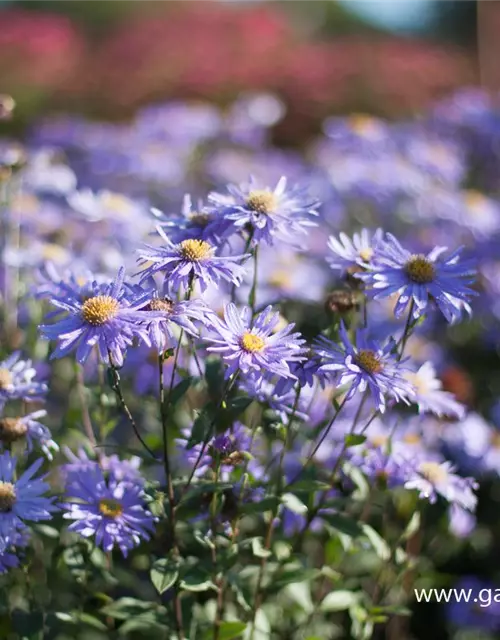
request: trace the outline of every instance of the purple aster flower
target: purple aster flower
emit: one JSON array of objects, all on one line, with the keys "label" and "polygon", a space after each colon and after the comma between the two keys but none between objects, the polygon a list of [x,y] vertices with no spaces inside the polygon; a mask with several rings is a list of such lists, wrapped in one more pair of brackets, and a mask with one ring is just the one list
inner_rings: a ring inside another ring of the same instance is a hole
[{"label": "purple aster flower", "polygon": [[474,511],[477,501],[476,497],[472,490],[478,488],[478,484],[472,477],[464,478],[455,474],[453,465],[447,461],[441,463],[434,461],[425,461],[419,463],[412,476],[405,484],[405,488],[410,490],[415,489],[419,491],[419,497],[428,499],[430,503],[436,503],[438,496],[445,498],[448,502],[456,504],[470,511]]},{"label": "purple aster flower", "polygon": [[275,239],[294,243],[300,235],[306,234],[308,228],[317,224],[310,218],[317,215],[318,202],[308,194],[307,189],[296,186],[287,189],[287,179],[282,176],[274,189],[260,186],[252,177],[248,184],[237,185],[228,185],[228,195],[224,195],[214,192],[208,195],[208,199],[227,221],[231,221],[235,229],[240,231],[247,230],[252,234],[253,243],[257,244],[262,241],[268,244],[273,244]]},{"label": "purple aster flower", "polygon": [[63,357],[76,347],[76,360],[82,364],[87,360],[93,348],[97,347],[102,361],[108,363],[110,354],[114,365],[122,367],[125,351],[132,343],[135,337],[141,338],[147,345],[151,346],[146,320],[152,321],[156,315],[161,318],[161,314],[141,310],[152,297],[151,292],[143,290],[136,286],[132,287],[124,284],[124,270],[121,268],[116,278],[111,284],[99,284],[95,281],[81,289],[68,284],[64,295],[52,297],[51,302],[56,308],[67,312],[66,316],[52,325],[40,325],[43,338],[60,341],[51,358]]},{"label": "purple aster flower", "polygon": [[465,407],[456,400],[452,393],[443,390],[441,380],[436,376],[436,372],[432,363],[426,361],[416,372],[410,371],[405,372],[404,376],[413,386],[416,392],[415,397],[413,401],[418,405],[419,413],[430,412],[440,417],[444,416],[462,419],[466,412]]},{"label": "purple aster flower", "polygon": [[351,462],[362,471],[371,482],[375,482],[384,487],[391,488],[405,485],[414,469],[413,465],[403,457],[392,452],[385,451],[381,448],[367,448],[360,454],[356,452],[351,457]]},{"label": "purple aster flower", "polygon": [[43,459],[37,459],[16,481],[15,476],[16,458],[12,456],[9,451],[0,454],[0,548],[9,543],[17,531],[24,529],[25,521],[36,521],[47,520],[52,517],[51,513],[57,509],[52,503],[54,498],[49,498],[42,495],[49,489],[49,485],[40,478],[33,477],[43,463]]},{"label": "purple aster flower", "polygon": [[165,290],[176,291],[182,286],[186,289],[195,278],[200,284],[201,290],[205,291],[209,285],[217,285],[221,279],[239,286],[245,269],[240,263],[251,255],[249,254],[234,256],[217,256],[215,247],[205,240],[195,239],[187,239],[175,245],[159,226],[157,231],[165,243],[164,247],[155,247],[148,245],[140,251],[139,264],[147,266],[140,272],[142,282],[157,273],[163,273]]},{"label": "purple aster flower", "polygon": [[[236,467],[245,462],[250,451],[252,440],[250,430],[244,425],[238,422],[229,429],[211,439],[206,448],[201,442],[187,450],[186,446],[190,437],[189,429],[183,430],[182,437],[176,440],[181,455],[188,463],[191,469],[198,462],[198,463],[195,475],[199,477],[204,475],[209,469],[213,469],[218,462],[223,479]],[[199,462],[198,459],[204,447],[205,451]]]},{"label": "purple aster flower", "polygon": [[175,329],[182,329],[192,336],[198,336],[198,330],[192,321],[198,321],[205,324],[213,317],[214,313],[201,299],[196,299],[181,301],[175,301],[168,297],[159,298],[156,294],[141,310],[153,311],[160,315],[151,319],[147,326],[151,343],[160,354],[177,343],[178,337],[175,333]]},{"label": "purple aster flower", "polygon": [[456,504],[452,503],[449,508],[448,512],[449,516],[449,531],[459,538],[468,539],[476,527],[477,523],[475,515]]},{"label": "purple aster flower", "polygon": [[58,451],[60,447],[51,439],[51,434],[48,428],[38,421],[38,418],[46,417],[47,413],[44,409],[31,413],[23,417],[0,417],[0,446],[9,446],[16,441],[24,439],[26,443],[27,452],[31,452],[35,441],[39,444],[42,450],[49,460],[53,459],[52,451]]},{"label": "purple aster flower", "polygon": [[468,300],[476,293],[467,286],[474,282],[475,271],[470,260],[460,261],[460,248],[445,258],[441,258],[447,247],[436,247],[427,255],[411,253],[402,247],[393,234],[387,234],[387,241],[377,250],[377,261],[372,271],[358,275],[373,287],[375,299],[385,298],[394,294],[400,295],[394,310],[396,317],[400,317],[412,299],[414,303],[413,317],[418,318],[426,309],[430,301],[434,302],[449,322],[453,322],[460,318],[464,311],[470,314],[471,310]]},{"label": "purple aster flower", "polygon": [[323,373],[329,373],[335,377],[338,386],[348,386],[346,400],[350,400],[356,393],[362,393],[368,389],[378,410],[383,413],[386,408],[386,397],[393,398],[397,401],[402,401],[408,404],[415,394],[413,387],[403,376],[406,370],[404,366],[405,360],[399,362],[395,353],[395,343],[392,338],[383,345],[369,338],[367,330],[362,328],[356,332],[356,346],[352,344],[348,336],[345,326],[342,322],[339,330],[341,345],[337,345],[322,336],[316,343],[316,351],[323,359],[323,363],[318,370]]},{"label": "purple aster flower", "polygon": [[377,229],[372,235],[367,229],[363,229],[358,233],[354,233],[352,239],[348,237],[345,233],[341,232],[338,239],[334,236],[330,236],[328,240],[328,247],[335,256],[327,256],[326,260],[332,269],[343,271],[350,269],[358,270],[367,268],[372,265],[375,258],[378,247],[383,239],[384,233],[382,229]]},{"label": "purple aster flower", "polygon": [[11,354],[8,358],[0,363],[0,408],[1,410],[7,401],[15,399],[20,399],[27,402],[41,400],[48,390],[47,384],[35,381],[36,371],[32,366],[31,360],[20,360],[20,352],[16,352]]},{"label": "purple aster flower", "polygon": [[111,551],[116,544],[125,556],[143,539],[148,540],[153,532],[155,519],[145,506],[145,495],[141,484],[116,479],[110,475],[107,481],[96,462],[91,469],[71,474],[66,488],[67,500],[63,506],[66,510],[63,517],[74,521],[67,529],[87,538],[95,535],[95,542],[106,551]]},{"label": "purple aster flower", "polygon": [[23,548],[28,544],[29,538],[28,534],[26,530],[15,531],[9,540],[7,540],[0,552],[0,574],[6,573],[11,569],[19,566],[20,560],[19,555],[19,550]]},{"label": "purple aster flower", "polygon": [[98,460],[89,456],[85,449],[80,448],[76,454],[71,451],[67,446],[63,446],[63,451],[69,462],[59,467],[60,472],[62,475],[66,484],[70,484],[72,474],[83,474],[94,469],[96,464],[100,467],[105,475],[110,474],[117,481],[127,481],[136,484],[144,484],[144,479],[139,470],[141,462],[139,457],[133,456],[129,459],[121,459],[115,454],[110,456],[100,455]]},{"label": "purple aster flower", "polygon": [[[453,591],[456,595],[446,606],[447,617],[453,626],[462,631],[466,629],[484,630],[486,632],[498,632],[500,628],[500,603],[497,599],[499,585],[494,583],[485,581],[474,576],[465,576],[455,585]],[[480,638],[480,634],[474,633],[473,637]],[[489,635],[485,637],[494,637]]]},{"label": "purple aster flower", "polygon": [[170,241],[176,244],[188,239],[204,240],[213,245],[219,244],[226,234],[232,223],[219,214],[216,209],[205,206],[202,201],[198,201],[197,207],[193,208],[191,197],[187,193],[184,197],[180,215],[165,215],[157,209],[152,209],[153,215],[160,219],[159,225],[167,231]]},{"label": "purple aster flower", "polygon": [[224,322],[215,317],[213,326],[218,335],[217,338],[206,338],[216,346],[208,347],[208,351],[220,353],[227,367],[225,377],[229,377],[239,370],[246,374],[253,372],[261,378],[264,373],[274,374],[280,377],[295,377],[290,368],[291,363],[304,360],[304,350],[302,346],[305,341],[301,338],[299,333],[292,333],[295,324],[289,324],[283,329],[276,331],[278,325],[280,321],[280,313],[272,313],[272,306],[267,307],[252,320],[252,313],[250,307],[245,307],[239,312],[234,304],[229,303],[225,306],[224,315]]},{"label": "purple aster flower", "polygon": [[246,392],[249,397],[253,398],[259,402],[266,405],[277,414],[280,420],[284,423],[289,422],[289,417],[293,414],[296,419],[304,421],[309,417],[306,411],[310,408],[311,400],[311,393],[302,392],[296,407],[296,391],[291,387],[282,388],[280,383],[284,380],[288,382],[288,378],[281,378],[277,383],[273,383],[261,378],[260,376],[250,375],[240,382],[240,388]]}]

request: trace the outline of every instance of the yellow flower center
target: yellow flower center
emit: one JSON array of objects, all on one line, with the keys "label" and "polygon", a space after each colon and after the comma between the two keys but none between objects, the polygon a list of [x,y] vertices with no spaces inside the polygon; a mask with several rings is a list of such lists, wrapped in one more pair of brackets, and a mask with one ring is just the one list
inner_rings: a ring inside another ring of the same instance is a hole
[{"label": "yellow flower center", "polygon": [[383,367],[378,357],[373,351],[369,350],[360,350],[356,356],[355,360],[357,364],[367,372],[370,373],[377,373],[381,371]]},{"label": "yellow flower center", "polygon": [[213,249],[209,243],[205,241],[196,239],[187,239],[180,243],[181,255],[186,259],[193,262],[201,260],[211,256],[213,252]]},{"label": "yellow flower center", "polygon": [[28,429],[27,425],[18,417],[15,418],[9,417],[0,419],[0,440],[7,443],[12,443],[24,437]]},{"label": "yellow flower center", "polygon": [[412,433],[408,433],[410,434],[406,434],[403,438],[403,442],[407,444],[415,445],[421,443],[421,438],[418,434]]},{"label": "yellow flower center", "polygon": [[367,247],[359,250],[358,254],[361,259],[366,262],[369,262],[373,256],[373,252],[374,253],[372,248]]},{"label": "yellow flower center", "polygon": [[131,207],[130,200],[120,194],[109,192],[107,192],[101,195],[101,202],[103,206],[109,209],[118,213],[128,213]]},{"label": "yellow flower center", "polygon": [[11,372],[8,369],[4,368],[0,368],[0,390],[4,390],[5,389],[11,384],[13,380]]},{"label": "yellow flower center", "polygon": [[472,209],[477,209],[482,207],[487,201],[486,197],[478,191],[474,190],[466,190],[464,193],[464,197],[466,205]]},{"label": "yellow flower center", "polygon": [[495,431],[491,434],[490,439],[490,443],[492,447],[496,449],[500,449],[500,431]]},{"label": "yellow flower center", "polygon": [[94,326],[101,326],[116,316],[120,308],[119,302],[113,297],[105,295],[99,295],[86,300],[82,306],[81,315],[86,322]]},{"label": "yellow flower center", "polygon": [[114,499],[101,499],[99,502],[99,510],[102,515],[106,517],[112,518],[116,518],[122,515],[123,511],[123,506],[118,500]]},{"label": "yellow flower center", "polygon": [[157,298],[153,298],[147,305],[147,310],[152,311],[162,311],[167,313],[171,312],[174,306],[173,301],[168,298],[161,299]]},{"label": "yellow flower center", "polygon": [[426,479],[433,484],[437,484],[445,481],[447,477],[447,471],[436,462],[425,462],[420,464],[418,469],[420,474]]},{"label": "yellow flower center", "polygon": [[263,214],[269,214],[275,211],[277,204],[277,200],[275,194],[267,190],[256,190],[249,193],[246,203],[247,207],[253,211]]},{"label": "yellow flower center", "polygon": [[386,445],[388,441],[388,437],[384,435],[380,434],[375,436],[370,439],[372,446],[376,447],[380,447],[380,448]]},{"label": "yellow flower center", "polygon": [[360,135],[370,134],[373,131],[377,131],[377,124],[378,124],[376,119],[368,115],[360,113],[355,113],[348,117],[348,122],[352,131]]},{"label": "yellow flower center", "polygon": [[405,272],[412,281],[418,284],[428,284],[434,280],[436,274],[434,265],[423,255],[413,255],[408,261],[405,266]]},{"label": "yellow flower center", "polygon": [[264,339],[254,334],[248,332],[243,334],[240,340],[240,345],[242,349],[249,353],[253,353],[262,351],[265,345]]},{"label": "yellow flower center", "polygon": [[13,484],[9,482],[0,482],[0,513],[6,513],[11,511],[16,501],[16,493],[15,488]]}]

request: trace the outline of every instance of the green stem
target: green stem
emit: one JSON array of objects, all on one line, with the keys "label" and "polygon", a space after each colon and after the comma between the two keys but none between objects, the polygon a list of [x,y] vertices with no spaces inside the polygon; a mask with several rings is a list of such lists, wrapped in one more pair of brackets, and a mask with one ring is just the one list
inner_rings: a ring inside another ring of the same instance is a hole
[{"label": "green stem", "polygon": [[258,277],[258,252],[259,248],[257,244],[254,249],[254,268],[252,284],[248,300],[249,305],[252,311],[252,315],[255,315],[256,299],[256,293]]}]

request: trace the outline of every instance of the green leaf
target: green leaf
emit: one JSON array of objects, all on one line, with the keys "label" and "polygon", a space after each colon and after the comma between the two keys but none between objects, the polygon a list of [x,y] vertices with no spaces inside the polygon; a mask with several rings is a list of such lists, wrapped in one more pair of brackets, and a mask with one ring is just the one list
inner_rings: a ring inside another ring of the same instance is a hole
[{"label": "green leaf", "polygon": [[207,410],[198,415],[193,424],[191,435],[187,444],[187,449],[192,449],[195,445],[207,440],[209,436],[209,432],[213,430],[213,419],[209,416]]},{"label": "green leaf", "polygon": [[340,514],[321,514],[321,517],[336,530],[351,537],[357,537],[364,534],[363,528],[353,519]]},{"label": "green leaf", "polygon": [[362,526],[364,532],[366,536],[370,542],[374,550],[379,558],[384,561],[388,561],[391,557],[391,551],[386,541],[370,526],[364,523]]},{"label": "green leaf", "polygon": [[367,439],[366,436],[358,434],[352,434],[345,436],[345,445],[346,447],[350,447],[357,446],[364,443]]},{"label": "green leaf", "polygon": [[312,479],[310,480],[301,480],[296,482],[289,486],[296,492],[305,491],[303,492],[321,491],[328,490],[332,487],[327,483]]},{"label": "green leaf", "polygon": [[353,605],[357,603],[359,599],[359,594],[346,590],[337,590],[339,591],[334,591],[326,595],[320,605],[320,610],[322,611],[329,612],[340,611],[348,609]]},{"label": "green leaf", "polygon": [[232,399],[228,404],[227,408],[233,417],[236,417],[242,414],[250,405],[254,399],[247,396],[239,396]]},{"label": "green leaf", "polygon": [[252,540],[252,548],[253,554],[257,557],[262,558],[266,558],[271,555],[271,551],[265,548],[262,542],[262,538],[258,537],[254,537]]},{"label": "green leaf", "polygon": [[261,513],[274,510],[278,506],[280,502],[279,498],[275,496],[268,496],[256,502],[250,502],[242,504],[240,510],[242,514],[250,514]]},{"label": "green leaf", "polygon": [[179,575],[177,565],[169,559],[157,559],[154,563],[151,569],[150,574],[151,580],[159,594],[162,594],[174,585]]},{"label": "green leaf", "polygon": [[213,583],[209,574],[201,570],[192,567],[189,574],[188,572],[180,583],[180,588],[195,593],[207,591],[211,589],[217,590],[217,586]]},{"label": "green leaf", "polygon": [[[219,640],[232,640],[239,637],[245,630],[247,626],[245,622],[231,621],[226,621],[221,623],[218,636]],[[214,637],[214,633],[213,628],[209,628],[203,636],[203,640],[210,640]]]},{"label": "green leaf", "polygon": [[195,379],[194,377],[190,376],[180,381],[172,390],[172,392],[169,396],[169,404],[174,405],[182,399],[182,398],[187,392]]},{"label": "green leaf", "polygon": [[101,609],[101,613],[116,619],[123,620],[140,615],[146,612],[155,610],[157,607],[156,603],[148,602],[128,597],[124,597],[117,600]]},{"label": "green leaf", "polygon": [[301,501],[298,497],[291,493],[285,493],[282,497],[282,502],[286,508],[297,514],[302,515],[307,514],[308,510],[307,506]]}]

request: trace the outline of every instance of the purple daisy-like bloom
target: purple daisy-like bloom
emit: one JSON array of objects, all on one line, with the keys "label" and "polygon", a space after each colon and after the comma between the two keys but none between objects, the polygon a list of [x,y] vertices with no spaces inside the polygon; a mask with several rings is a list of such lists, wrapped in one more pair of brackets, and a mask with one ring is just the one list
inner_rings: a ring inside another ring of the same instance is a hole
[{"label": "purple daisy-like bloom", "polygon": [[27,402],[41,400],[48,390],[47,384],[35,381],[36,371],[32,366],[31,360],[24,360],[20,359],[20,352],[14,352],[6,359],[0,363],[0,408],[1,410],[7,401],[15,399],[21,399]]},{"label": "purple daisy-like bloom", "polygon": [[452,323],[461,317],[464,311],[470,314],[471,310],[468,300],[476,293],[468,286],[474,282],[475,269],[471,260],[460,260],[460,248],[444,258],[440,256],[446,251],[446,247],[436,247],[426,255],[422,254],[413,254],[405,249],[392,234],[387,234],[387,240],[378,248],[376,264],[371,271],[358,276],[373,288],[375,299],[385,298],[395,294],[399,296],[395,309],[395,316],[400,317],[412,299],[414,304],[413,317],[417,318],[421,316],[432,299],[448,322]]},{"label": "purple daisy-like bloom", "polygon": [[415,467],[407,460],[401,456],[391,452],[385,451],[380,448],[366,448],[362,454],[355,453],[351,456],[351,460],[366,476],[370,481],[378,483],[387,488],[393,488],[399,486],[403,486],[409,479]]},{"label": "purple daisy-like bloom", "polygon": [[198,336],[198,330],[192,321],[198,321],[204,324],[211,324],[210,320],[215,313],[200,299],[196,299],[180,301],[175,301],[168,297],[159,297],[155,295],[143,308],[143,310],[156,312],[158,316],[151,319],[147,326],[151,343],[160,354],[177,343],[178,336],[174,332],[174,328],[181,328],[192,336]]},{"label": "purple daisy-like bloom", "polygon": [[29,538],[28,532],[25,530],[14,532],[10,539],[7,540],[0,551],[0,574],[6,573],[11,569],[19,566],[20,560],[19,555],[19,550],[23,548],[28,544]]},{"label": "purple daisy-like bloom", "polygon": [[406,370],[404,366],[405,360],[399,362],[395,353],[395,343],[392,338],[383,345],[369,338],[367,329],[361,329],[356,332],[356,345],[352,344],[347,333],[345,326],[342,321],[339,332],[341,344],[337,345],[329,340],[322,336],[316,342],[317,353],[322,357],[323,363],[318,370],[323,373],[328,373],[336,377],[337,386],[348,386],[346,401],[350,400],[356,393],[363,393],[368,389],[378,410],[383,413],[386,408],[386,397],[393,398],[397,401],[402,401],[408,404],[415,394],[413,387],[403,376]]},{"label": "purple daisy-like bloom", "polygon": [[249,254],[234,256],[216,256],[216,248],[205,240],[195,239],[187,239],[175,245],[159,226],[156,230],[166,244],[162,247],[156,247],[149,245],[139,251],[140,256],[138,260],[139,264],[147,266],[140,272],[141,283],[157,273],[163,274],[165,290],[176,291],[181,287],[187,288],[193,280],[199,281],[202,292],[206,290],[209,285],[216,285],[222,280],[239,286],[245,269],[240,263],[251,255]]},{"label": "purple daisy-like bloom", "polygon": [[[176,440],[181,455],[188,463],[191,469],[197,461],[196,477],[202,476],[211,468],[215,468],[216,464],[220,463],[220,471],[223,477],[230,473],[234,468],[242,464],[247,458],[246,453],[250,453],[252,439],[250,430],[244,425],[238,422],[232,428],[212,438],[205,448],[200,442],[189,449],[185,448],[190,438],[190,433],[189,429],[183,430],[182,437]],[[206,450],[198,463],[198,459],[203,448]]]},{"label": "purple daisy-like bloom", "polygon": [[81,447],[76,454],[64,445],[63,451],[69,462],[59,467],[59,470],[63,477],[65,484],[70,484],[72,474],[83,474],[94,469],[97,463],[103,471],[105,475],[110,474],[116,481],[126,481],[142,485],[144,484],[144,479],[139,470],[141,462],[140,457],[134,456],[129,459],[121,459],[115,454],[109,456],[101,455],[98,461],[94,458],[90,458],[86,450]]},{"label": "purple daisy-like bloom", "polygon": [[51,325],[43,325],[39,327],[43,337],[50,340],[60,340],[50,358],[62,358],[75,348],[77,361],[82,363],[86,361],[94,347],[97,347],[101,360],[108,363],[110,355],[114,365],[123,366],[124,353],[135,337],[142,339],[147,345],[151,346],[148,329],[146,321],[151,321],[157,316],[162,316],[153,312],[141,310],[152,297],[152,293],[137,287],[124,284],[124,269],[122,267],[113,283],[106,284],[90,283],[81,288],[68,284],[63,295],[51,297],[51,302],[56,308],[68,313],[65,317]]},{"label": "purple daisy-like bloom", "polygon": [[289,324],[281,330],[276,331],[277,327],[280,322],[280,314],[272,311],[271,305],[260,313],[252,320],[252,312],[249,307],[245,307],[239,312],[234,304],[228,303],[224,310],[224,322],[215,317],[213,326],[217,334],[216,338],[207,338],[214,346],[208,347],[208,351],[220,353],[227,367],[225,377],[229,377],[239,370],[245,374],[253,373],[260,377],[264,374],[274,374],[280,377],[295,377],[290,368],[291,363],[303,360],[305,349],[301,347],[305,341],[301,338],[299,333],[292,333],[295,324]]},{"label": "purple daisy-like bloom", "polygon": [[348,269],[367,268],[373,263],[376,258],[376,252],[383,239],[384,233],[382,229],[377,229],[374,233],[370,233],[367,229],[363,229],[358,233],[354,233],[351,240],[343,231],[339,235],[338,239],[333,235],[328,238],[328,247],[334,255],[326,258],[327,262],[333,270],[347,271]]},{"label": "purple daisy-like bloom", "polygon": [[412,476],[405,484],[406,489],[414,489],[419,491],[419,497],[427,499],[431,503],[435,503],[439,495],[449,502],[456,504],[470,511],[474,511],[478,499],[472,490],[478,488],[478,484],[472,477],[464,478],[454,473],[455,469],[450,461],[445,461],[441,463],[434,461],[425,461],[419,463]]},{"label": "purple daisy-like bloom", "polygon": [[49,490],[49,485],[40,478],[33,477],[43,463],[42,459],[35,461],[16,481],[15,476],[16,459],[7,451],[0,455],[0,548],[8,544],[16,532],[24,529],[26,521],[38,521],[51,519],[52,512],[58,509],[52,503],[55,498],[42,495]]},{"label": "purple daisy-like bloom", "polygon": [[465,407],[456,400],[452,393],[443,390],[441,380],[436,376],[436,372],[431,362],[426,362],[416,372],[408,371],[403,376],[414,386],[416,393],[414,401],[418,406],[419,413],[430,412],[440,417],[444,416],[462,419],[466,412]]},{"label": "purple daisy-like bloom", "polygon": [[229,194],[210,193],[208,199],[221,214],[224,218],[232,223],[236,231],[250,230],[254,245],[263,242],[273,244],[275,238],[292,243],[297,241],[297,237],[307,233],[308,228],[317,225],[311,218],[318,215],[319,202],[309,195],[307,189],[297,186],[287,188],[287,181],[285,177],[280,178],[275,188],[262,187],[251,177],[249,183],[238,186],[234,185],[227,186]]},{"label": "purple daisy-like bloom", "polygon": [[153,532],[155,519],[145,506],[145,495],[141,484],[116,479],[112,475],[106,480],[98,464],[94,463],[92,468],[71,474],[66,489],[67,499],[63,506],[66,510],[63,518],[75,521],[67,528],[87,538],[95,535],[95,542],[106,551],[111,551],[116,544],[125,556],[143,539],[148,540]]},{"label": "purple daisy-like bloom", "polygon": [[232,223],[219,214],[217,210],[212,207],[205,206],[202,201],[198,201],[197,207],[193,208],[191,197],[187,194],[184,197],[180,215],[169,215],[167,216],[157,209],[152,209],[152,213],[159,219],[159,226],[166,230],[171,241],[176,244],[188,239],[204,240],[214,245],[218,244],[227,233]]},{"label": "purple daisy-like bloom", "polygon": [[49,460],[53,459],[52,451],[58,451],[60,447],[51,439],[51,434],[48,428],[38,421],[38,418],[46,417],[47,413],[45,410],[40,410],[21,417],[7,417],[5,416],[0,418],[0,446],[9,446],[16,441],[24,439],[26,443],[26,448],[27,452],[31,452],[33,448],[34,442],[38,443],[42,450]]}]

